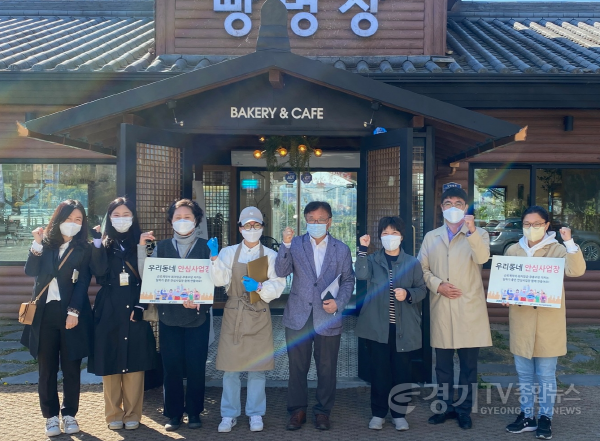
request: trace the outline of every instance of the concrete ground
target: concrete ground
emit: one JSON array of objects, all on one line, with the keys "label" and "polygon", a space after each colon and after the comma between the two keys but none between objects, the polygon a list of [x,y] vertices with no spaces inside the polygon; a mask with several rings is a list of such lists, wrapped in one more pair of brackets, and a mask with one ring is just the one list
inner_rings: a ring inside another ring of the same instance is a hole
[{"label": "concrete ground", "polygon": [[[354,335],[355,317],[345,317],[339,360],[337,402],[332,414],[332,432],[320,432],[313,428],[311,419],[299,432],[285,432],[286,414],[287,359],[280,316],[273,319],[276,360],[275,369],[267,374],[267,410],[264,433],[249,433],[247,417],[241,417],[231,435],[217,433],[222,373],[214,369],[217,343],[211,345],[208,359],[206,409],[203,415],[204,428],[192,432],[185,425],[176,433],[166,432],[163,427],[167,419],[162,416],[162,398],[160,388],[146,392],[142,425],[139,430],[113,432],[107,429],[104,419],[102,386],[97,384],[101,379],[82,370],[82,393],[78,417],[82,432],[72,436],[62,435],[55,439],[109,440],[200,439],[233,436],[237,439],[294,440],[346,439],[350,440],[403,438],[432,440],[458,438],[465,440],[534,439],[533,434],[508,435],[503,428],[519,413],[514,366],[508,347],[508,333],[505,325],[493,325],[494,347],[482,350],[479,363],[480,381],[476,411],[473,415],[474,428],[469,431],[460,430],[455,421],[449,421],[441,427],[427,424],[433,399],[431,387],[422,387],[412,401],[416,408],[407,416],[411,429],[406,433],[395,432],[390,419],[381,432],[369,430],[367,426],[371,416],[368,384],[357,378],[356,339]],[[600,439],[600,425],[597,420],[600,406],[600,385],[598,344],[599,330],[594,327],[575,327],[569,329],[569,354],[560,358],[558,371],[559,393],[554,421],[554,439],[575,440]],[[0,320],[0,441],[44,439],[44,420],[40,413],[37,392],[37,365],[18,342],[22,328],[15,320]],[[309,387],[316,387],[316,373],[313,365],[309,374]],[[217,338],[221,319],[216,318],[215,327]],[[314,389],[309,396],[314,400]]]},{"label": "concrete ground", "polygon": [[[381,432],[367,429],[370,416],[369,388],[365,387],[338,390],[336,404],[332,413],[332,429],[328,433],[315,430],[310,414],[308,423],[300,431],[290,432],[285,430],[286,418],[286,388],[267,388],[267,412],[264,419],[265,429],[260,433],[249,432],[248,417],[242,416],[230,434],[221,434],[216,431],[220,420],[219,408],[221,388],[208,387],[205,403],[206,409],[202,415],[203,429],[191,430],[184,425],[176,432],[166,432],[163,427],[167,419],[161,415],[162,405],[161,391],[157,389],[146,392],[141,428],[134,431],[110,431],[104,421],[103,414],[104,403],[101,385],[82,386],[80,410],[77,416],[82,431],[75,435],[61,435],[52,439],[61,440],[101,441],[118,440],[201,439],[272,440],[280,441],[291,440],[374,440],[403,439],[435,441],[452,439],[471,440],[535,440],[533,433],[514,435],[505,433],[505,426],[514,420],[515,416],[507,413],[515,410],[518,405],[517,395],[511,394],[504,405],[496,389],[491,390],[489,401],[485,389],[479,389],[478,413],[472,415],[474,428],[466,431],[459,428],[455,420],[448,421],[442,426],[432,426],[426,423],[430,415],[429,402],[420,397],[412,399],[416,409],[407,416],[410,427],[409,432],[396,432],[389,419]],[[0,437],[2,441],[31,441],[44,439],[44,420],[40,414],[36,387],[32,385],[4,386],[0,391],[0,407],[2,414]],[[553,424],[554,440],[598,440],[600,436],[600,426],[597,421],[600,404],[600,387],[578,387],[572,398],[578,399],[557,405],[560,414],[555,415]],[[421,391],[424,396],[431,395],[431,389],[426,388]],[[314,404],[314,393],[311,389],[310,400]]]}]

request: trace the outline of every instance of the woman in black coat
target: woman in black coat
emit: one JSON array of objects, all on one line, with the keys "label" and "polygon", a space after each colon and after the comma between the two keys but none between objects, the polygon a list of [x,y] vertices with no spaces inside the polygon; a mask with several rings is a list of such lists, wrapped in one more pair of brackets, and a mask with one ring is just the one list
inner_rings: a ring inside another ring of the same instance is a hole
[{"label": "woman in black coat", "polygon": [[[38,388],[42,413],[46,420],[46,436],[61,435],[61,424],[66,434],[79,433],[79,427],[75,418],[79,406],[81,360],[89,354],[92,320],[88,291],[91,278],[89,267],[91,250],[87,238],[87,221],[84,206],[77,200],[66,200],[57,207],[46,229],[40,227],[32,232],[34,239],[25,267],[25,273],[35,278],[33,299],[40,295],[32,324],[24,327],[21,343],[28,348],[32,356],[38,360],[39,376]],[[59,367],[59,359],[63,377],[63,402],[60,406],[57,388],[57,378]],[[63,414],[59,422],[59,412]]]},{"label": "woman in black coat", "polygon": [[104,234],[100,237],[100,227],[95,227],[91,263],[92,271],[101,287],[94,304],[94,350],[87,370],[103,377],[106,421],[110,429],[137,429],[141,420],[144,389],[144,371],[153,369],[156,352],[156,343],[150,324],[143,320],[144,306],[139,304],[141,280],[137,271],[137,252],[136,247],[140,234],[139,224],[133,204],[125,198],[120,197],[109,203]]}]

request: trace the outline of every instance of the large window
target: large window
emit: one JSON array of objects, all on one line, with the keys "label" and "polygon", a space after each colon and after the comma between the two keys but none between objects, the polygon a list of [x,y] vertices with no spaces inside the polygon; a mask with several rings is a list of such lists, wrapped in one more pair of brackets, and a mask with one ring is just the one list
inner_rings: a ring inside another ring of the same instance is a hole
[{"label": "large window", "polygon": [[[559,168],[553,165],[537,164],[529,166],[499,167],[495,165],[472,164],[471,177],[474,211],[477,222],[490,233],[490,247],[492,254],[504,254],[507,248],[518,241],[522,236],[521,216],[524,210],[531,205],[540,205],[549,211],[552,224],[551,229],[557,232],[564,225],[572,229],[575,242],[581,247],[589,269],[600,269],[600,167],[564,166]],[[556,238],[561,241],[559,233]]]},{"label": "large window", "polygon": [[45,227],[57,205],[62,201],[69,198],[81,200],[89,218],[90,227],[100,223],[110,201],[116,197],[116,166],[111,164],[2,164],[0,168],[0,262],[17,261],[25,261],[32,238],[31,231],[40,226]]}]

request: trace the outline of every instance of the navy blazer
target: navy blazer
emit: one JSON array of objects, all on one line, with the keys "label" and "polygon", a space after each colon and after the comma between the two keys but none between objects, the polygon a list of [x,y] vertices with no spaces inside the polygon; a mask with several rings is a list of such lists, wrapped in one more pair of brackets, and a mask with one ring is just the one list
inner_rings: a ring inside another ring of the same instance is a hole
[{"label": "navy blazer", "polygon": [[[306,323],[311,313],[313,314],[313,323],[315,331],[321,335],[328,336],[339,335],[342,331],[342,313],[349,301],[354,290],[355,280],[350,248],[345,244],[329,235],[326,252],[319,277],[317,277],[313,251],[309,234],[293,238],[289,249],[284,244],[280,246],[275,266],[276,272],[279,277],[285,277],[293,273],[292,288],[284,311],[283,322],[284,326],[294,330],[300,330]],[[322,305],[321,294],[335,279],[340,274],[340,287],[336,301],[338,309],[337,314],[329,314],[324,310]]]},{"label": "navy blazer", "polygon": [[[37,256],[30,252],[25,267],[25,273],[35,278],[32,300],[36,297],[47,284],[56,276],[61,300],[61,310],[66,326],[67,310],[70,306],[80,312],[77,326],[66,331],[67,354],[69,359],[76,360],[89,356],[92,332],[92,316],[91,307],[88,295],[88,290],[91,280],[90,262],[91,252],[91,245],[89,243],[74,245],[70,244],[62,255],[64,259],[72,248],[73,251],[59,271],[58,269],[59,263],[59,249],[49,250],[45,246],[41,256]],[[29,348],[32,357],[37,358],[39,347],[40,326],[46,303],[48,291],[47,289],[37,302],[36,311],[32,325],[25,326],[20,343]],[[73,273],[76,268],[79,272],[77,283],[72,282]]]}]

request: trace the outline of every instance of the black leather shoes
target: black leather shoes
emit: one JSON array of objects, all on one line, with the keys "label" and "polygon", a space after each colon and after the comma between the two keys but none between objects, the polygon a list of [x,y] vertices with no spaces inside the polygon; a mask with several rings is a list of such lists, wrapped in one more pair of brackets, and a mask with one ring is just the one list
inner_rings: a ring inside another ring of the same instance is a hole
[{"label": "black leather shoes", "polygon": [[330,429],[330,425],[329,416],[324,414],[318,414],[316,415],[315,416],[315,428],[319,430],[328,430]]},{"label": "black leather shoes", "polygon": [[188,427],[191,429],[197,429],[202,427],[202,423],[200,417],[198,416],[189,416],[188,419]]},{"label": "black leather shoes", "polygon": [[456,419],[457,415],[455,411],[447,411],[446,412],[439,414],[435,414],[433,415],[428,419],[428,423],[436,425],[445,423],[446,420],[451,419]]},{"label": "black leather shoes", "polygon": [[171,418],[167,424],[165,426],[165,430],[168,431],[174,431],[178,430],[181,424],[182,418],[183,417],[174,417],[176,418]]},{"label": "black leather shoes", "polygon": [[302,426],[306,421],[306,412],[302,410],[299,410],[295,412],[290,416],[288,423],[286,427],[286,430],[297,430],[301,428]]},{"label": "black leather shoes", "polygon": [[469,414],[458,414],[458,424],[460,428],[467,430],[472,428],[472,420]]}]

